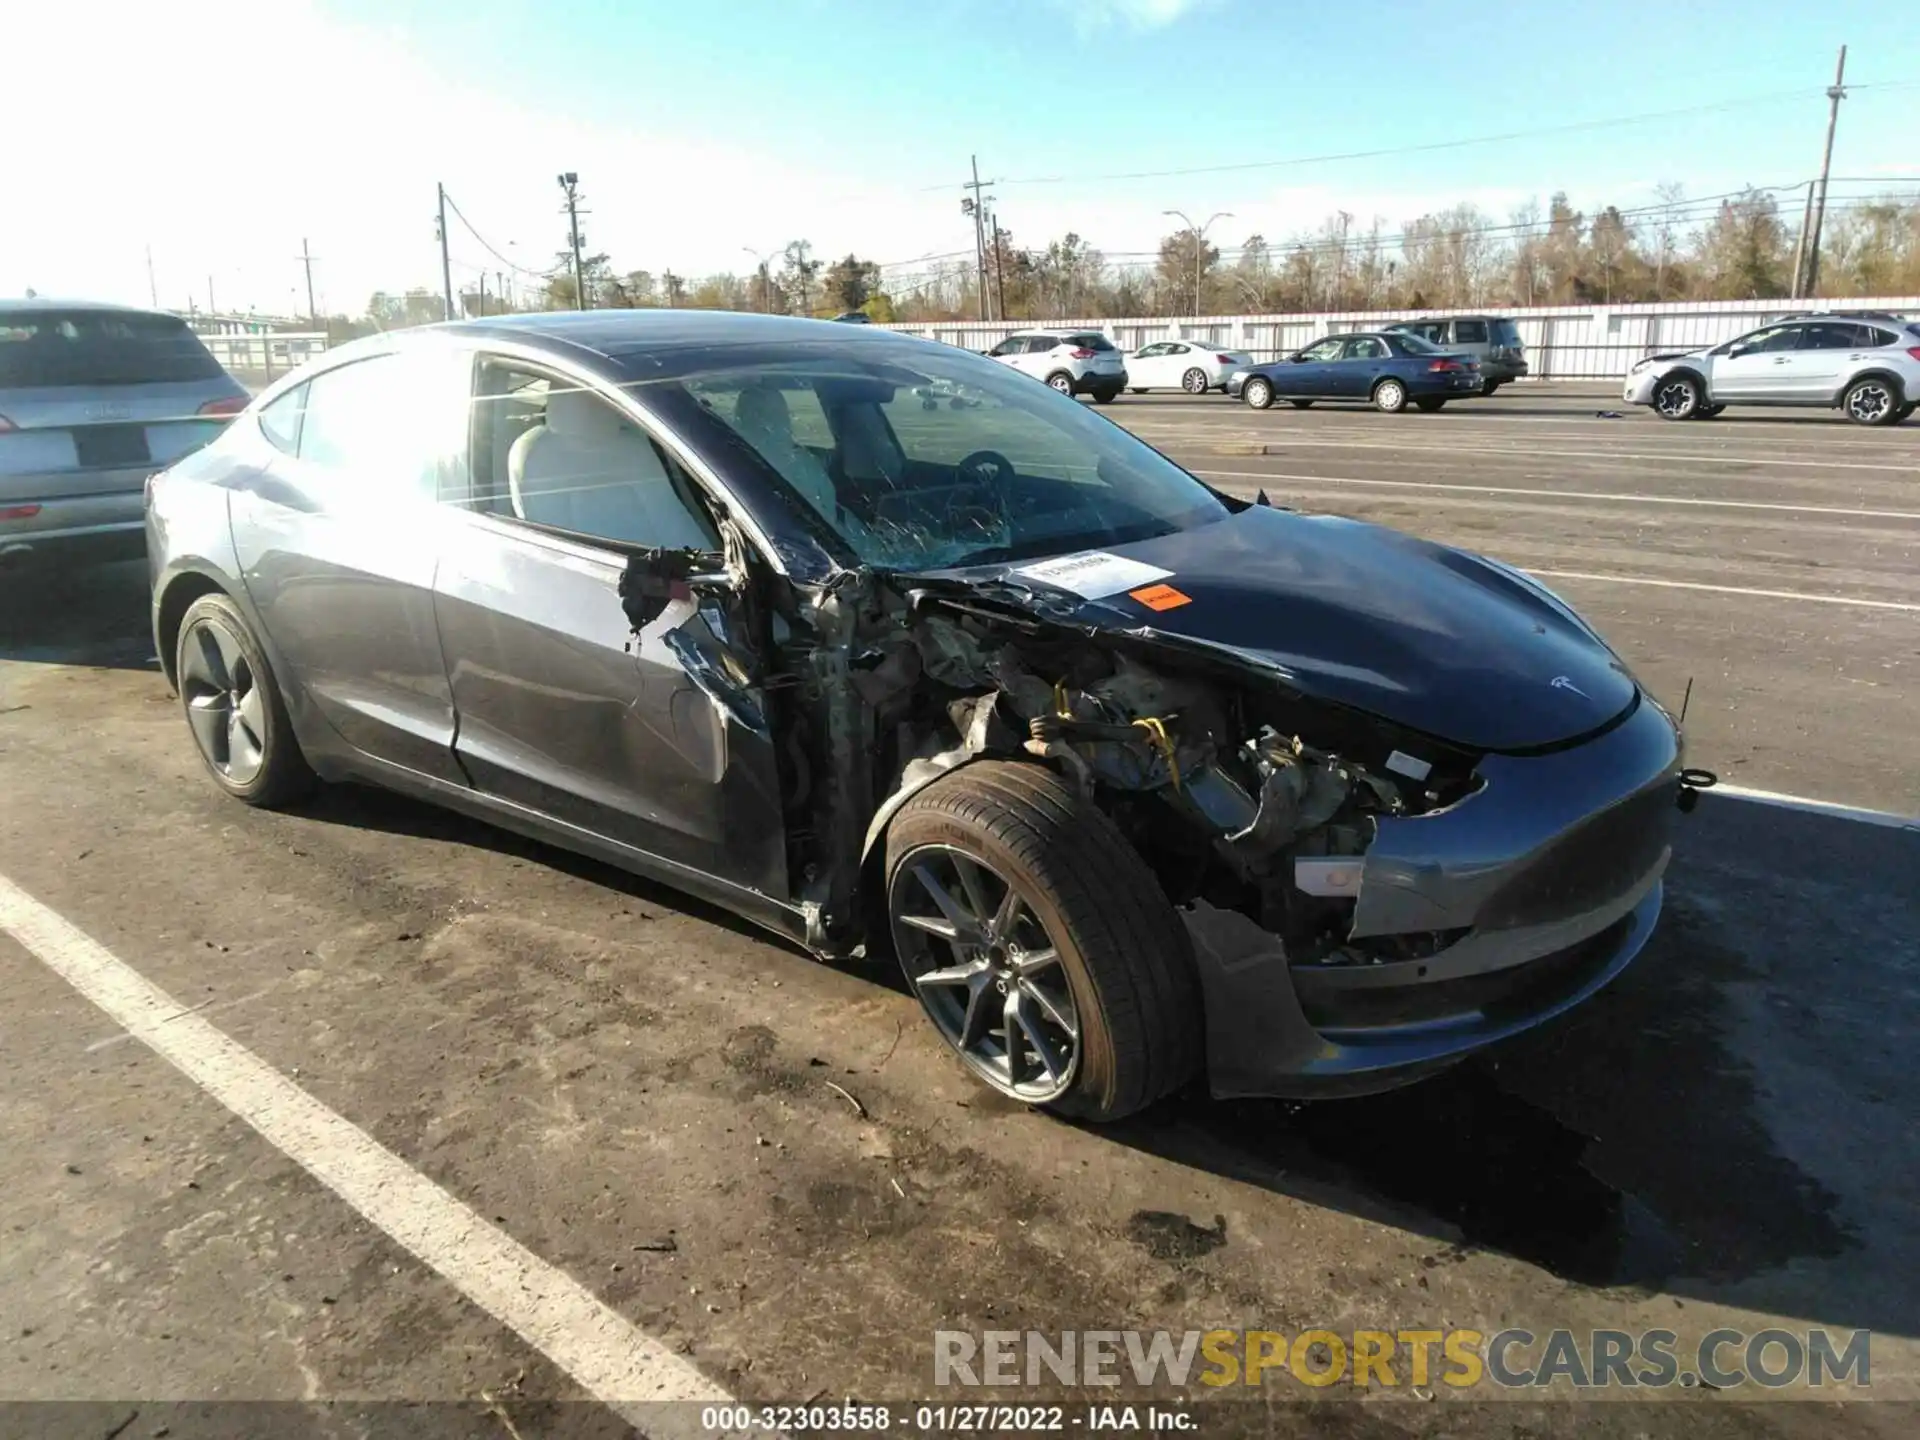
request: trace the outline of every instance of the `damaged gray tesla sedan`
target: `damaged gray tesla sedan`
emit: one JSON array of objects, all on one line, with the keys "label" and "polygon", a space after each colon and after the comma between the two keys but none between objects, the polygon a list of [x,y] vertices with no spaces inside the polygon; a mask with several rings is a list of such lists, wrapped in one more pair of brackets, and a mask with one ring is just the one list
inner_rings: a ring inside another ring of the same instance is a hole
[{"label": "damaged gray tesla sedan", "polygon": [[216,442],[156,478],[147,505],[155,639],[205,766],[224,790],[255,805],[292,803],[319,778],[373,781],[600,858],[723,904],[827,957],[894,953],[938,1032],[977,1076],[1005,1094],[1079,1118],[1115,1119],[1203,1073],[1216,1095],[1339,1095],[1412,1080],[1579,1003],[1631,962],[1658,918],[1670,818],[1709,777],[1682,769],[1677,727],[1589,626],[1549,591],[1501,563],[1346,519],[1305,515],[1221,495],[1082,405],[971,353],[872,328],[746,315],[619,311],[488,319],[355,342],[271,388]]}]

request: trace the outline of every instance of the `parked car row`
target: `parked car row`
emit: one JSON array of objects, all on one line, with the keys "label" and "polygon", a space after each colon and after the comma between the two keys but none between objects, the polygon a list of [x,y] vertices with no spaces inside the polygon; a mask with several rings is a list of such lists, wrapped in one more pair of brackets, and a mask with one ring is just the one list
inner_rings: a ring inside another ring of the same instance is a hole
[{"label": "parked car row", "polygon": [[1302,350],[1263,364],[1246,352],[1196,339],[1162,339],[1123,354],[1099,331],[1039,329],[1014,333],[986,352],[988,357],[1035,376],[1066,395],[1090,394],[1097,403],[1109,403],[1124,389],[1136,394],[1175,389],[1196,395],[1218,392],[1241,398],[1253,408],[1267,408],[1279,397],[1303,408],[1323,399],[1364,399],[1394,413],[1409,406],[1433,411],[1453,399],[1496,392],[1499,386],[1529,373],[1516,323],[1503,317],[1465,316],[1402,322],[1373,331],[1329,336]]}]

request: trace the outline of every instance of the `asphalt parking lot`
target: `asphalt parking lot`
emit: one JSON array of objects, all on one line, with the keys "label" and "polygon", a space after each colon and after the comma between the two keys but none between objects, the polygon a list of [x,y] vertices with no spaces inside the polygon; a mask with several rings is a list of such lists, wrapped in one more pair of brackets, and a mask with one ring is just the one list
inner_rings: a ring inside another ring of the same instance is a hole
[{"label": "asphalt parking lot", "polygon": [[1739,789],[1708,796],[1682,826],[1662,932],[1633,970],[1570,1020],[1413,1090],[1315,1107],[1177,1099],[1112,1130],[1078,1129],[1001,1102],[967,1080],[892,976],[818,964],[723,915],[605,868],[391,796],[339,788],[296,814],[250,812],[207,784],[150,653],[139,566],[0,588],[0,918],[54,912],[98,945],[43,925],[33,948],[0,933],[0,1401],[87,1401],[85,1434],[195,1434],[196,1401],[457,1402],[472,1434],[565,1434],[613,1421],[581,1397],[711,1393],[759,1401],[927,1398],[935,1329],[1477,1328],[1872,1329],[1873,1388],[1842,1407],[1676,1387],[1656,1405],[1537,1410],[1387,1389],[1313,1405],[1242,1407],[1219,1427],[1290,1435],[1911,1434],[1920,1384],[1920,1080],[1920,822],[1920,678],[1920,424],[1866,431],[1824,415],[1751,413],[1671,426],[1595,393],[1536,388],[1421,416],[1327,406],[1257,413],[1222,398],[1129,396],[1103,411],[1224,489],[1372,519],[1489,553],[1539,574],[1589,616],[1671,707],[1686,695],[1690,758]]}]

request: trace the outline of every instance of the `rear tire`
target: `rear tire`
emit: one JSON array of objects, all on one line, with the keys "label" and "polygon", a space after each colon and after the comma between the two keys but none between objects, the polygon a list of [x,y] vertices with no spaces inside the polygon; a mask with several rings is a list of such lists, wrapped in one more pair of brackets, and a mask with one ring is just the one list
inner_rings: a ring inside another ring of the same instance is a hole
[{"label": "rear tire", "polygon": [[1274,392],[1271,382],[1263,378],[1256,377],[1247,381],[1243,386],[1242,399],[1248,407],[1258,410],[1264,410],[1270,408],[1274,400]]},{"label": "rear tire", "polygon": [[1312,407],[1315,402],[1311,399],[1292,399],[1288,402],[1295,408],[1304,410]]},{"label": "rear tire", "polygon": [[1495,394],[1503,382],[1489,379],[1482,382],[1481,396],[1490,397]]},{"label": "rear tire", "polygon": [[1431,413],[1440,411],[1446,403],[1445,397],[1417,397],[1413,402],[1416,408],[1422,412]]},{"label": "rear tire", "polygon": [[1404,384],[1397,379],[1387,378],[1377,383],[1372,391],[1371,398],[1375,408],[1383,413],[1394,414],[1404,410],[1408,402],[1408,395]]},{"label": "rear tire", "polygon": [[[980,761],[933,783],[907,801],[888,829],[887,903],[894,944],[908,979],[936,1028],[974,1074],[1001,1093],[1062,1115],[1098,1122],[1119,1120],[1177,1088],[1198,1070],[1203,1052],[1202,1007],[1188,936],[1156,877],[1106,814],[1052,772],[1036,764]],[[1004,1066],[1005,1041],[995,1044],[993,1027],[1021,1030],[1017,1066]],[[1026,1023],[1042,1032],[1063,1076],[1056,1079]],[[930,876],[947,897],[944,904],[925,883]],[[950,935],[929,933],[928,922],[947,925]],[[1078,1035],[1051,1021],[1071,1018]]]},{"label": "rear tire", "polygon": [[1139,387],[1130,387],[1130,393],[1138,394],[1142,394],[1146,393],[1146,387]]},{"label": "rear tire", "polygon": [[1118,396],[1121,391],[1117,388],[1107,388],[1092,392],[1095,402],[1102,405],[1112,403]]},{"label": "rear tire", "polygon": [[1182,385],[1187,393],[1196,395],[1205,393],[1210,387],[1205,372],[1195,366],[1186,371],[1182,378]]},{"label": "rear tire", "polygon": [[1892,382],[1877,376],[1867,376],[1853,383],[1843,395],[1841,408],[1849,420],[1856,424],[1878,426],[1899,423],[1903,404]]},{"label": "rear tire", "polygon": [[255,807],[276,808],[300,800],[312,792],[317,779],[301,750],[269,662],[238,607],[225,594],[213,593],[198,598],[183,615],[176,644],[175,670],[181,704],[197,750],[211,778],[229,795]]},{"label": "rear tire", "polygon": [[1051,388],[1062,394],[1070,396],[1074,393],[1074,385],[1073,378],[1069,372],[1059,371],[1048,376],[1045,383]]}]

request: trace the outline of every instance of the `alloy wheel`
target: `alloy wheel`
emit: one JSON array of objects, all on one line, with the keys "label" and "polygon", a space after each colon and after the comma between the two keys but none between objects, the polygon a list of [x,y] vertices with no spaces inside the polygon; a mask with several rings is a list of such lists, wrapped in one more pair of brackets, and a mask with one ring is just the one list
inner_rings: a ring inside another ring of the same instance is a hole
[{"label": "alloy wheel", "polygon": [[927,845],[910,852],[896,868],[889,896],[894,943],[907,976],[930,1019],[972,1070],[1000,1092],[1027,1103],[1044,1104],[1062,1097],[1077,1077],[1081,1048],[1080,1020],[1059,949],[1017,886],[984,860],[949,845]]},{"label": "alloy wheel", "polygon": [[1202,394],[1208,389],[1208,383],[1205,373],[1197,367],[1187,371],[1183,377],[1183,385],[1186,391],[1191,394]]},{"label": "alloy wheel", "polygon": [[182,647],[179,682],[193,736],[208,764],[236,785],[248,785],[265,765],[265,697],[255,673],[237,639],[222,626],[204,620],[193,627]]},{"label": "alloy wheel", "polygon": [[1697,389],[1692,382],[1682,378],[1662,382],[1655,392],[1654,401],[1655,409],[1664,417],[1670,419],[1683,419],[1692,413],[1698,403]]},{"label": "alloy wheel", "polygon": [[1049,382],[1052,388],[1063,394],[1071,394],[1073,383],[1069,376],[1061,374],[1053,377]]},{"label": "alloy wheel", "polygon": [[1855,386],[1848,394],[1846,402],[1850,418],[1860,423],[1879,424],[1895,407],[1890,389],[1879,381],[1869,381]]}]

